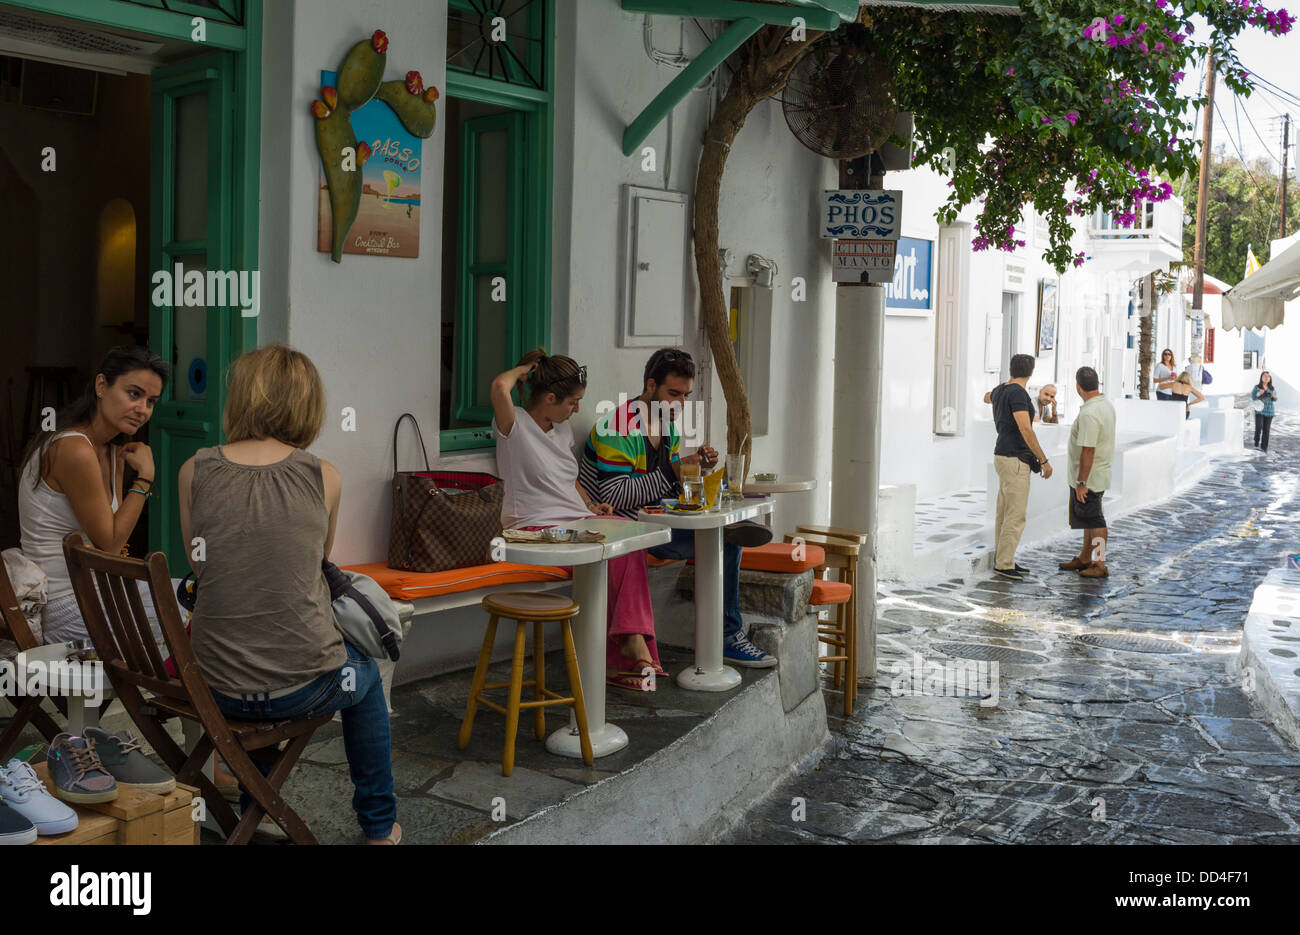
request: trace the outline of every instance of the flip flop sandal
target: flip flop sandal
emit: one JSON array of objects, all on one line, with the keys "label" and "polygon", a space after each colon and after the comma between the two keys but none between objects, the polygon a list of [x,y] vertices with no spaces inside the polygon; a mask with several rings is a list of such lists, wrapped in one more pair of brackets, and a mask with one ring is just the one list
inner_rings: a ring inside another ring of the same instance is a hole
[{"label": "flip flop sandal", "polygon": [[638,664],[643,668],[648,667],[655,671],[656,678],[666,679],[670,677],[668,672],[662,666],[649,659],[637,659]]},{"label": "flip flop sandal", "polygon": [[653,680],[649,685],[645,684],[645,677],[641,675],[640,668],[634,671],[622,670],[624,671],[607,670],[606,679],[607,686],[643,693],[655,691]]}]

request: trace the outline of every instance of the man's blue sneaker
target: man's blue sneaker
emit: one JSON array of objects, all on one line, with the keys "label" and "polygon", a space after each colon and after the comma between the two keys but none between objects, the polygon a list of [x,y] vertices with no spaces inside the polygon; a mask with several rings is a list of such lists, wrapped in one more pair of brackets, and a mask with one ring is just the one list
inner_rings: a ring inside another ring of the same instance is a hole
[{"label": "man's blue sneaker", "polygon": [[740,666],[752,668],[769,668],[777,666],[777,658],[765,653],[752,644],[747,637],[742,634],[729,641],[724,640],[723,654],[725,662]]}]

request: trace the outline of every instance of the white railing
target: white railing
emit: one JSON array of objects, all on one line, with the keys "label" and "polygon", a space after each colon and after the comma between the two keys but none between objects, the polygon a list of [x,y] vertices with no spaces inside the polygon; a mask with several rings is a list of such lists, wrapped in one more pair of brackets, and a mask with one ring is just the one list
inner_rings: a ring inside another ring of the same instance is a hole
[{"label": "white railing", "polygon": [[1137,217],[1132,225],[1127,227],[1120,225],[1113,214],[1096,211],[1090,220],[1089,235],[1094,238],[1109,240],[1160,239],[1181,250],[1184,206],[1181,198],[1171,198],[1160,203],[1143,202]]}]

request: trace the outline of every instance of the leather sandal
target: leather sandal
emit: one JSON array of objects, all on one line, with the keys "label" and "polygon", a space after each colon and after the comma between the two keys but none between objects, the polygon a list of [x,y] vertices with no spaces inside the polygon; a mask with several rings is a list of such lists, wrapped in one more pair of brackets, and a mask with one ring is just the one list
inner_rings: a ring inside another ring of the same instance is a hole
[{"label": "leather sandal", "polygon": [[1057,565],[1060,570],[1073,571],[1079,571],[1091,567],[1092,563],[1090,560],[1082,559],[1077,557],[1067,562],[1062,562]]},{"label": "leather sandal", "polygon": [[1097,578],[1101,578],[1108,577],[1108,569],[1105,563],[1094,563],[1079,572],[1082,577]]}]

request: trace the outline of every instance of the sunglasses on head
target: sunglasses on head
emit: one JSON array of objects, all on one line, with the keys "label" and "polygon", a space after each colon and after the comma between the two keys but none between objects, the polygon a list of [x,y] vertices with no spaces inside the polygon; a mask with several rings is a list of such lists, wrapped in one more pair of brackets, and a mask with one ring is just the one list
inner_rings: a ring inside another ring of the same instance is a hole
[{"label": "sunglasses on head", "polygon": [[661,362],[674,362],[678,360],[692,360],[691,356],[687,351],[672,350],[662,352]]},{"label": "sunglasses on head", "polygon": [[587,367],[584,365],[578,367],[576,373],[558,377],[548,382],[543,388],[544,389],[551,386],[576,379],[580,383],[585,385],[587,380]]}]

